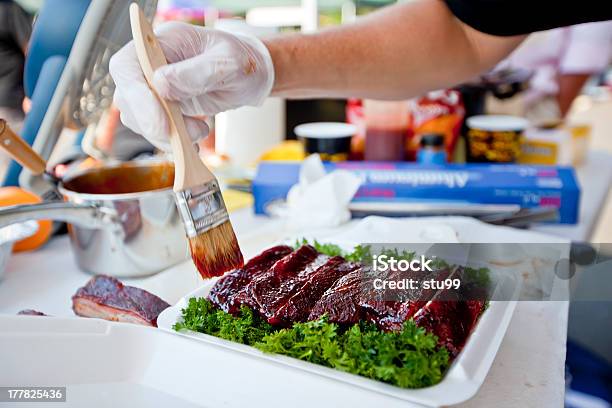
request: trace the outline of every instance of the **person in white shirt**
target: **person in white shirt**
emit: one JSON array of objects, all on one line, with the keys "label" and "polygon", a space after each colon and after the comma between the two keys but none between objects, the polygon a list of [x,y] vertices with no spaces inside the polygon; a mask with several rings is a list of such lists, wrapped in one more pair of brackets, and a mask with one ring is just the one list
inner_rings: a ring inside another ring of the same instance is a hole
[{"label": "person in white shirt", "polygon": [[513,113],[523,115],[535,122],[554,122],[564,118],[570,109],[573,101],[582,89],[585,83],[591,76],[605,71],[612,59],[612,22],[590,23],[555,29],[533,34],[506,59],[499,64],[495,69],[522,68],[532,70],[533,76],[530,81],[530,88],[521,95],[518,108],[513,104],[502,104],[490,101],[488,110],[497,113]]}]

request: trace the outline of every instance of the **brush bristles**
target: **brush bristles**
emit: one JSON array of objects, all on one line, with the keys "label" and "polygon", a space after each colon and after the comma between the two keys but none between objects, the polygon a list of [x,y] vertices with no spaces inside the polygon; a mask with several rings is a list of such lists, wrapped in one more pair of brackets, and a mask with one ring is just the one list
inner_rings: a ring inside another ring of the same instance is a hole
[{"label": "brush bristles", "polygon": [[241,267],[245,264],[234,232],[231,223],[227,221],[195,237],[189,239],[191,254],[193,261],[201,276],[205,279],[216,276],[223,275],[226,271]]}]

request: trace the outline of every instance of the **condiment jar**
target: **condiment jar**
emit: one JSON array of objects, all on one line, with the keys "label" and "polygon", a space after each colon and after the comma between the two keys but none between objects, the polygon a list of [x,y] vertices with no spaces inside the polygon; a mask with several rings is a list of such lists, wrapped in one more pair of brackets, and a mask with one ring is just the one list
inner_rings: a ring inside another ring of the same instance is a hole
[{"label": "condiment jar", "polygon": [[384,101],[364,100],[364,111],[366,127],[365,154],[365,160],[374,161],[402,161],[404,158],[405,147],[405,142],[408,131],[409,121],[409,105],[407,101],[394,102]]},{"label": "condiment jar", "polygon": [[421,134],[420,143],[420,147],[417,153],[417,162],[423,164],[445,164],[447,161],[447,157],[445,147],[445,139],[443,134],[437,133]]}]

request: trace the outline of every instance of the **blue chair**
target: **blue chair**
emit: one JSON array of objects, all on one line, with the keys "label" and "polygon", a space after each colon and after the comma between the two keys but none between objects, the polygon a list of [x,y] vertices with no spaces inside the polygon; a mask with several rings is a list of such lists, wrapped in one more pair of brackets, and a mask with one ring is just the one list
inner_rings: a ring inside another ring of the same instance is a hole
[{"label": "blue chair", "polygon": [[[25,119],[21,133],[22,138],[31,145],[35,139],[66,64],[74,41],[91,0],[46,0],[37,18],[30,42],[25,68],[24,79],[25,94],[32,100],[31,109]],[[22,169],[18,163],[11,161],[3,185],[8,186],[17,186],[19,175]]]}]

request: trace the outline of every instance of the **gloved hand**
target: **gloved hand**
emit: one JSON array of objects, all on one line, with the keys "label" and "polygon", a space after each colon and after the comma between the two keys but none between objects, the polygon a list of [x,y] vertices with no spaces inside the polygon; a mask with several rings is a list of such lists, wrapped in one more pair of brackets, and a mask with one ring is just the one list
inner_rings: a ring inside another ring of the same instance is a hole
[{"label": "gloved hand", "polygon": [[[153,86],[162,98],[179,102],[191,138],[195,142],[207,135],[209,130],[202,118],[245,105],[259,106],[270,93],[274,80],[274,69],[271,57],[265,45],[256,38],[171,21],[160,26],[155,31],[169,65],[155,71]],[[120,111],[122,122],[133,131],[142,135],[160,149],[169,150],[169,125],[165,112],[148,86],[142,73],[133,42],[129,42],[110,59],[110,73],[116,84],[114,102]]]}]

